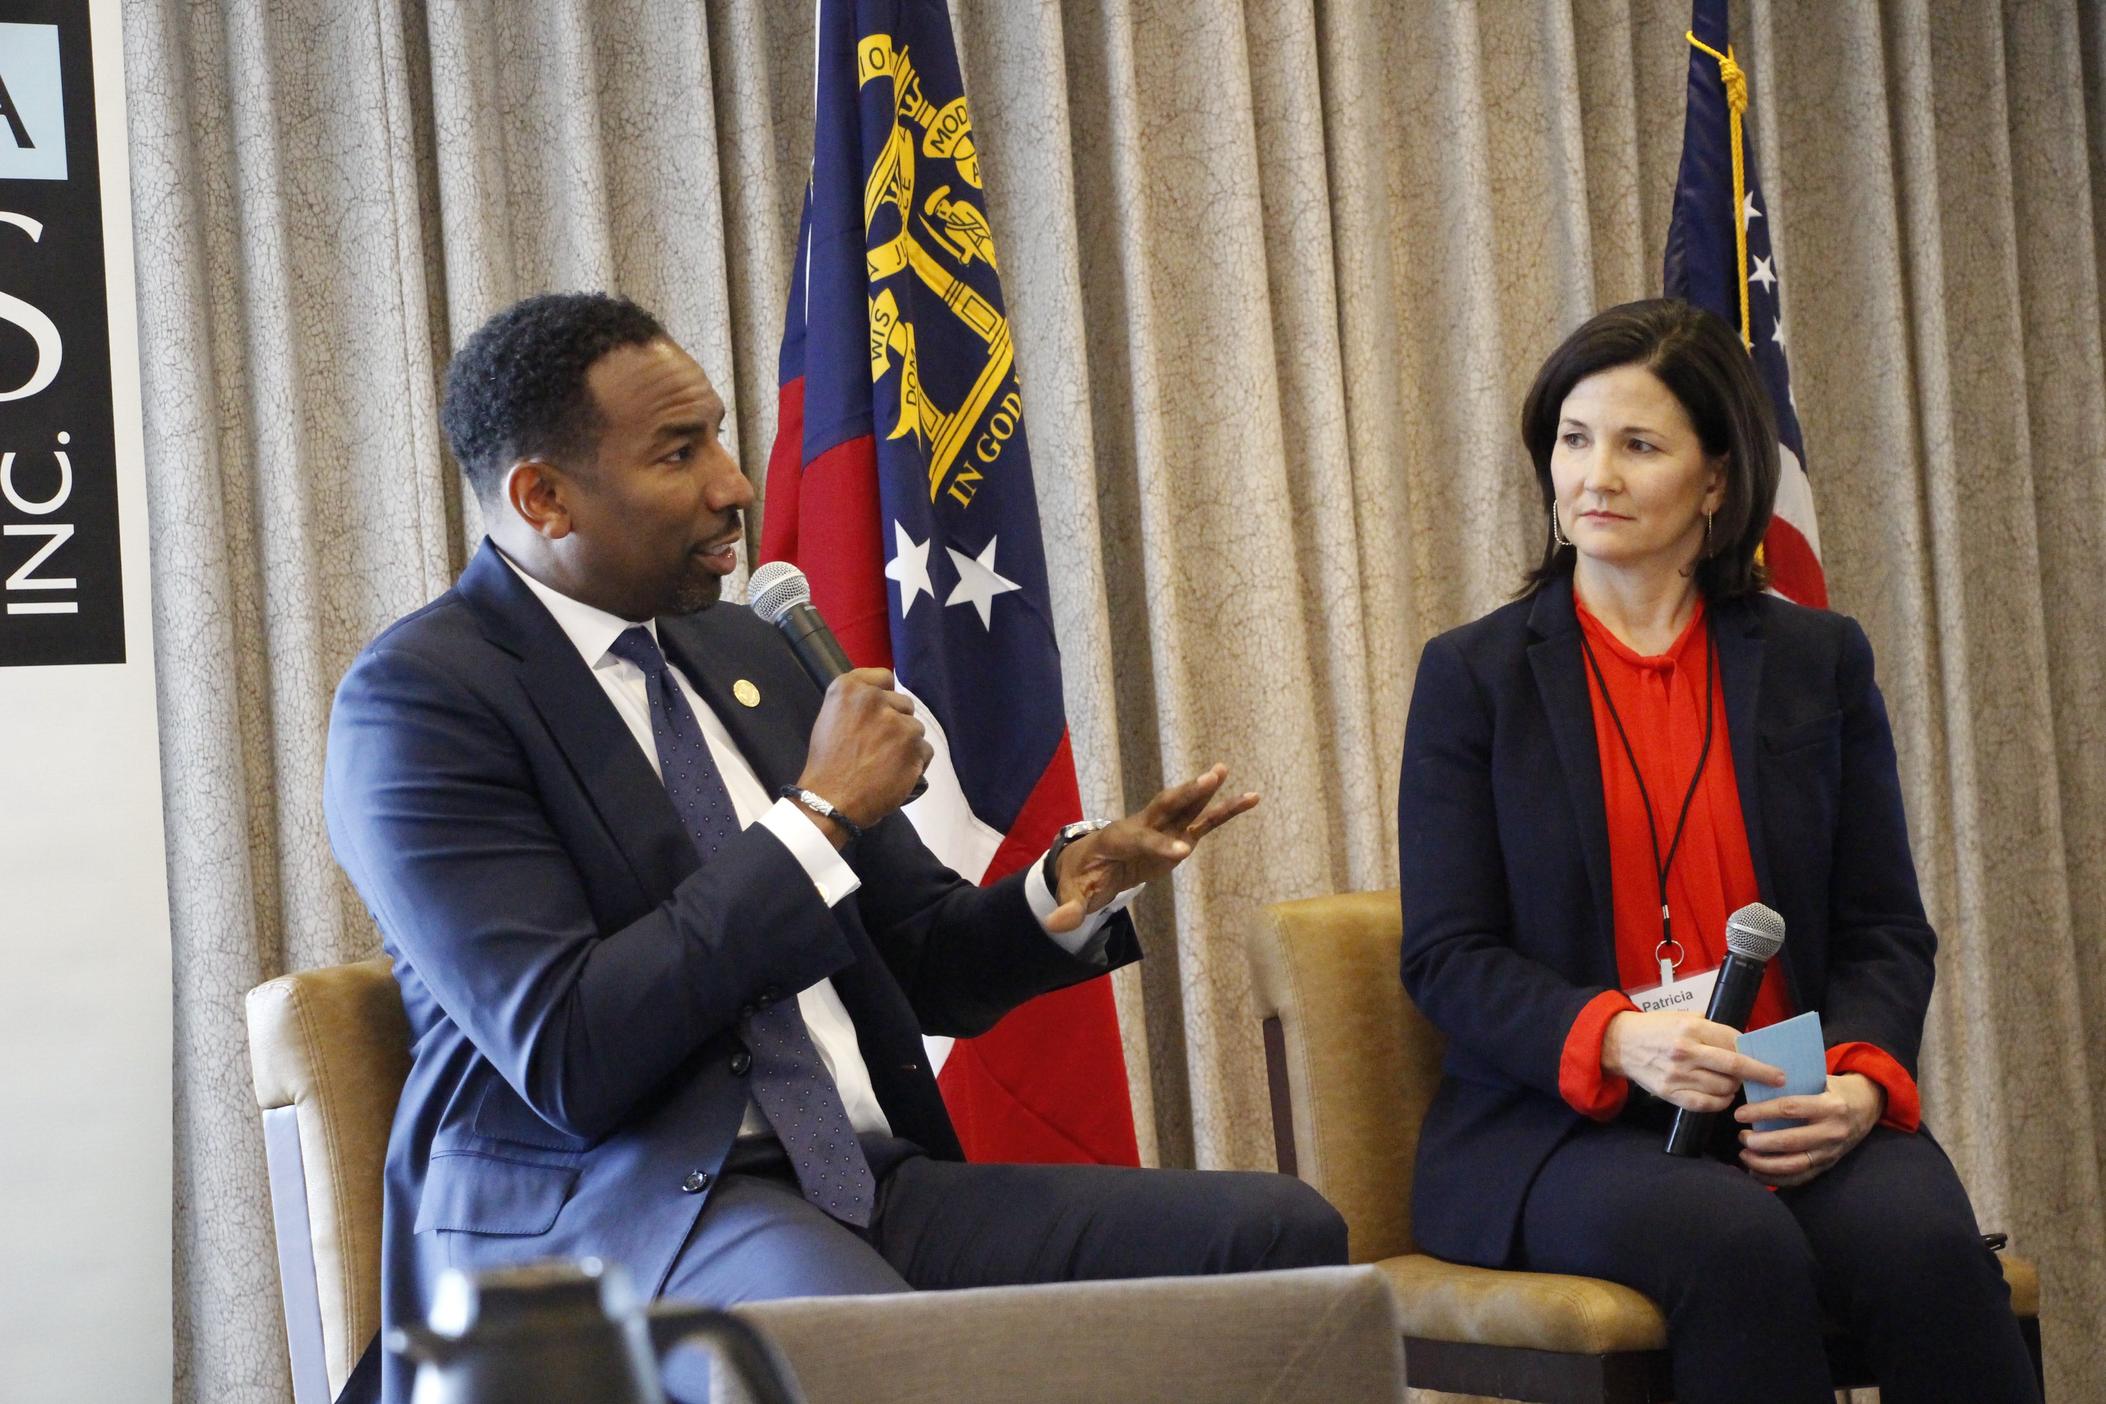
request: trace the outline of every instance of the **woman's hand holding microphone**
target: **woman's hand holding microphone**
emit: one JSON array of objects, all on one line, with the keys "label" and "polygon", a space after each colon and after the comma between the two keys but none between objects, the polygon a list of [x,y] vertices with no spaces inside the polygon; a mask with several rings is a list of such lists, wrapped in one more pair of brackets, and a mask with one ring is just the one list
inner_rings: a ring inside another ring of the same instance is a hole
[{"label": "woman's hand holding microphone", "polygon": [[[1626,1011],[1611,1018],[1604,1032],[1601,1063],[1606,1074],[1623,1077],[1657,1097],[1691,1111],[1715,1113],[1729,1109],[1744,1080],[1780,1088],[1786,1080],[1782,1070],[1736,1051],[1737,1030],[1690,1013]],[[1884,1112],[1884,1094],[1875,1083],[1857,1073],[1829,1077],[1826,1091],[1817,1095],[1784,1097],[1742,1107],[1735,1116],[1742,1125],[1740,1162],[1758,1180],[1781,1188],[1807,1183],[1836,1162],[1866,1136]],[[1805,1124],[1767,1132],[1753,1130],[1754,1120],[1791,1119]]]},{"label": "woman's hand holding microphone", "polygon": [[1602,1052],[1603,1071],[1627,1079],[1657,1097],[1692,1111],[1717,1113],[1730,1107],[1743,1079],[1781,1088],[1786,1078],[1782,1070],[1737,1052],[1737,1030],[1691,1013],[1626,1011],[1611,1018],[1605,1029]]}]

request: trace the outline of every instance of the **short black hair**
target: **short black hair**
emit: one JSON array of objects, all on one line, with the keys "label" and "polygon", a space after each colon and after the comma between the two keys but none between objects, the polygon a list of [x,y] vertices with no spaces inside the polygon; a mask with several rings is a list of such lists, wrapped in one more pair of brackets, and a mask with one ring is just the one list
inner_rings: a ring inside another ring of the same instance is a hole
[{"label": "short black hair", "polygon": [[[1651,371],[1675,396],[1690,419],[1707,454],[1724,459],[1725,493],[1694,574],[1706,599],[1723,600],[1757,592],[1767,584],[1768,573],[1757,555],[1772,514],[1780,469],[1775,413],[1745,345],[1724,319],[1680,299],[1662,298],[1625,303],[1597,314],[1572,333],[1545,361],[1523,403],[1520,431],[1535,467],[1546,512],[1555,510],[1550,464],[1566,397],[1582,379],[1619,366],[1636,365]],[[1554,544],[1545,528],[1543,557],[1528,575],[1522,593],[1528,596],[1574,568],[1575,549]]]},{"label": "short black hair", "polygon": [[613,349],[668,339],[657,318],[627,299],[601,292],[542,293],[512,304],[483,323],[456,352],[448,368],[441,406],[441,421],[466,480],[481,502],[490,502],[511,464],[526,457],[573,464],[593,457],[603,425],[585,379],[591,367]]}]

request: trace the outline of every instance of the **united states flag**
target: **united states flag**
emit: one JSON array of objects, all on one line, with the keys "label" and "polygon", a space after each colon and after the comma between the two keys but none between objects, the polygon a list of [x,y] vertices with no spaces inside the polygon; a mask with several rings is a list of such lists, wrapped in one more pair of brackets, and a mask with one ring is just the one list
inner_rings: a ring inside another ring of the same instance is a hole
[{"label": "united states flag", "polygon": [[1726,0],[1694,0],[1684,145],[1665,255],[1664,291],[1719,314],[1742,332],[1774,407],[1779,431],[1781,471],[1774,514],[1762,550],[1775,591],[1800,603],[1826,608],[1828,600],[1801,428],[1790,384],[1778,271],[1771,247],[1768,211],[1760,190],[1752,131],[1739,120],[1748,103],[1748,79],[1728,45]]}]

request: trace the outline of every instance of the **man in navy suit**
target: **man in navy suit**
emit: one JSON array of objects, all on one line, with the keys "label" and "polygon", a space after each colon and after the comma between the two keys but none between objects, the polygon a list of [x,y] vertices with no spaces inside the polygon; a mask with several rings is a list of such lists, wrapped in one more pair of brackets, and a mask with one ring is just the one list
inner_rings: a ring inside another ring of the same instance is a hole
[{"label": "man in navy suit", "polygon": [[[881,670],[858,670],[820,694],[776,634],[745,610],[716,606],[753,492],[719,438],[725,407],[700,367],[634,304],[597,294],[535,297],[498,314],[469,340],[450,367],[443,418],[490,534],[454,589],[391,627],[360,656],[337,691],[324,796],[334,850],[378,921],[410,1019],[414,1058],[387,1152],[383,1319],[419,1319],[437,1273],[586,1253],[623,1264],[644,1290],[703,1301],[1342,1263],[1344,1224],[1306,1185],[1275,1175],[964,1164],[920,1041],[922,1032],[973,1035],[1030,996],[1105,973],[1140,954],[1123,900],[1182,861],[1204,835],[1257,801],[1221,794],[1223,767],[1167,790],[1129,819],[1066,831],[1042,863],[982,890],[937,863],[898,810],[931,753],[910,705]],[[389,1365],[383,1397],[406,1398],[407,1374]]]}]

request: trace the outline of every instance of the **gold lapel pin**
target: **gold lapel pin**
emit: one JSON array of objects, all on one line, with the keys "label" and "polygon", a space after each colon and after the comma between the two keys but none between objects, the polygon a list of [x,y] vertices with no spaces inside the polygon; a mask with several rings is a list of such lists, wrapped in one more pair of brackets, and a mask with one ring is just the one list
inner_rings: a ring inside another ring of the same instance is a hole
[{"label": "gold lapel pin", "polygon": [[749,709],[759,706],[761,698],[760,692],[756,685],[749,680],[741,678],[735,681],[732,688],[733,695],[738,702]]}]

